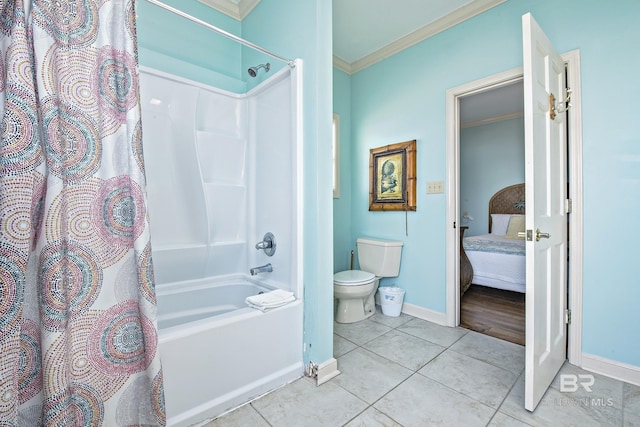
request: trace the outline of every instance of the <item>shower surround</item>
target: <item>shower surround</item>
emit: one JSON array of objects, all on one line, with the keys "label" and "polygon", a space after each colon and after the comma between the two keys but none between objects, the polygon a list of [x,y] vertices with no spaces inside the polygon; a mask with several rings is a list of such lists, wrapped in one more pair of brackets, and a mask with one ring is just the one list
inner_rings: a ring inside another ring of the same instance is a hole
[{"label": "shower surround", "polygon": [[[168,425],[183,426],[203,421],[303,375],[301,236],[301,61],[296,61],[296,68],[285,67],[246,94],[235,94],[146,68],[141,69],[141,96],[145,161],[155,276],[157,285],[160,353],[163,366]],[[256,293],[278,288],[294,292],[297,301],[265,313],[244,306],[245,292]],[[277,242],[276,253],[270,257],[254,247],[268,231],[273,233]],[[273,271],[250,276],[250,268],[272,263]]]}]

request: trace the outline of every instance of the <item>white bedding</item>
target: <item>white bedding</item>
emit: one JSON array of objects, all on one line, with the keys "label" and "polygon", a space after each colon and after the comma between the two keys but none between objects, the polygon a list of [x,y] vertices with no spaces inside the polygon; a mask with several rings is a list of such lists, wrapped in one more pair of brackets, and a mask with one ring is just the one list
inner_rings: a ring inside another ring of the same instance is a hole
[{"label": "white bedding", "polygon": [[[472,265],[474,273],[472,283],[491,287],[524,293],[526,288],[525,273],[525,267],[526,259],[524,254],[525,240],[506,239],[502,236],[491,234],[468,237],[463,239],[463,245],[468,258]],[[490,247],[494,251],[488,251]]]}]

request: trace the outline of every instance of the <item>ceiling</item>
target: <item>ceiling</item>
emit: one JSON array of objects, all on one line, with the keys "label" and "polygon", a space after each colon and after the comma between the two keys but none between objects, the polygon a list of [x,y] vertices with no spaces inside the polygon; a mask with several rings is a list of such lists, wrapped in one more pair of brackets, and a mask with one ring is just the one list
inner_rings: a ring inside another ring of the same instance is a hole
[{"label": "ceiling", "polygon": [[487,124],[509,119],[516,118],[524,116],[524,98],[523,83],[521,80],[498,88],[461,98],[460,103],[460,123],[461,127],[469,127]]},{"label": "ceiling", "polygon": [[349,74],[357,72],[396,53],[506,1],[504,0],[333,0],[333,44],[334,66]]},{"label": "ceiling", "polygon": [[[333,62],[335,67],[348,74],[353,74],[397,53],[436,34],[502,3],[508,0],[333,0]],[[520,83],[466,97],[461,99],[460,120],[462,126],[471,126],[523,115],[522,87]],[[261,0],[197,0],[241,21]]]},{"label": "ceiling", "polygon": [[[507,0],[333,0],[333,44],[334,66],[346,73],[353,74],[455,25],[502,3]],[[462,98],[460,102],[460,123],[462,127],[470,127],[522,116],[524,104],[522,82],[519,82]]]}]

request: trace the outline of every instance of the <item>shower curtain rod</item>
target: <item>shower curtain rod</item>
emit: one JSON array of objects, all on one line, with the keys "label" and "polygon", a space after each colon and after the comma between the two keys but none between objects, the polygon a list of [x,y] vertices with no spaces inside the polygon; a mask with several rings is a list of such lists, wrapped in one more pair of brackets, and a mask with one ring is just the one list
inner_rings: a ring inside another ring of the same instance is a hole
[{"label": "shower curtain rod", "polygon": [[205,27],[218,33],[243,45],[263,53],[288,64],[291,68],[295,68],[295,61],[283,57],[246,40],[206,22],[190,15],[175,8],[156,0],[146,0],[146,1],[173,13]]}]

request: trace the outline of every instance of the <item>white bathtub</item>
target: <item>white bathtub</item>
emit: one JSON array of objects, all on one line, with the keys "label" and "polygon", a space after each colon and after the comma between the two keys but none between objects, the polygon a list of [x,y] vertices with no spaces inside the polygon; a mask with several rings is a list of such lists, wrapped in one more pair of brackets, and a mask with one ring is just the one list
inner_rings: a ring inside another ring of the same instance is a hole
[{"label": "white bathtub", "polygon": [[[142,69],[140,79],[145,166],[153,251],[154,276],[158,298],[160,355],[163,367],[167,418],[169,426],[186,426],[197,424],[303,375],[302,254],[302,62],[297,60],[295,68],[284,67],[246,93],[232,93],[156,70]],[[299,301],[266,313],[245,307],[245,296],[274,288],[292,290]],[[277,252],[271,257],[254,248],[267,232],[272,232],[277,238]],[[273,264],[273,272],[258,275],[268,280],[266,288],[249,275],[250,267]]]},{"label": "white bathtub", "polygon": [[299,300],[265,313],[246,306],[244,301],[247,296],[274,289],[274,284],[264,285],[247,277],[234,276],[168,284],[157,286],[160,355],[163,367],[167,422],[169,426],[187,426],[205,421],[264,393],[302,376],[304,369],[301,361],[302,325],[302,304]]}]

